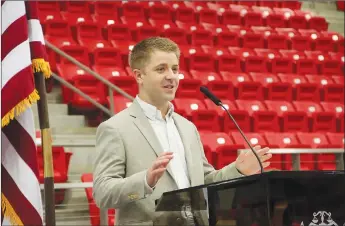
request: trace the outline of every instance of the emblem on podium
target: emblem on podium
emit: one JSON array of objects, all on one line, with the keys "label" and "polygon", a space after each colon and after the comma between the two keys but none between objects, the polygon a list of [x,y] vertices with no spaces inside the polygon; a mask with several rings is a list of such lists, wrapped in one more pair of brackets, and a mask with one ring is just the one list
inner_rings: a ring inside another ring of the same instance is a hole
[{"label": "emblem on podium", "polygon": [[[331,212],[322,211],[318,211],[313,213],[313,219],[311,223],[307,226],[338,226],[338,225],[331,217]],[[302,221],[300,226],[305,226],[303,221]]]}]

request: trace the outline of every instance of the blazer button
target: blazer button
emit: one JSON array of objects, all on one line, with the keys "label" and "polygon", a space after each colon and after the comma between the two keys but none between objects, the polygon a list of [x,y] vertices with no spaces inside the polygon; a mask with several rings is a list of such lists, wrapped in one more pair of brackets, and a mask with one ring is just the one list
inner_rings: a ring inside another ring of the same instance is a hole
[{"label": "blazer button", "polygon": [[182,225],[182,219],[178,217],[176,220],[176,222],[178,225]]}]

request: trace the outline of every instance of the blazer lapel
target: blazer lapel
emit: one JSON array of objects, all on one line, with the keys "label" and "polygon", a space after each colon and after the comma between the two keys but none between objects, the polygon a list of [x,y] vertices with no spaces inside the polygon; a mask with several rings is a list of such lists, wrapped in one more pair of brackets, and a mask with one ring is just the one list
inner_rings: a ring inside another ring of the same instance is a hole
[{"label": "blazer lapel", "polygon": [[[163,149],[157,137],[156,136],[154,131],[147,118],[143,112],[139,104],[135,99],[132,104],[129,108],[130,115],[135,118],[134,119],[133,121],[141,133],[145,138],[148,142],[158,157],[163,151]],[[170,168],[168,164],[167,170],[170,175],[174,178],[173,176],[171,166]]]},{"label": "blazer lapel", "polygon": [[190,180],[191,186],[193,186],[196,184],[195,181],[195,177],[193,169],[193,160],[192,153],[188,144],[188,139],[189,141],[190,134],[187,134],[187,129],[189,128],[185,128],[185,124],[179,117],[174,114],[173,113],[173,118],[176,126],[178,130],[182,140],[185,152],[185,156]]}]

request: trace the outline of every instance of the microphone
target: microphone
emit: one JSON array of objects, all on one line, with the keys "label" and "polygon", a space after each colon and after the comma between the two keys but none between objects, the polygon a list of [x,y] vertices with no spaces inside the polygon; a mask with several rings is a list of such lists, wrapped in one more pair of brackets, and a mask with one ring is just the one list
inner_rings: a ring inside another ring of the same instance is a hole
[{"label": "microphone", "polygon": [[221,99],[218,99],[215,95],[211,93],[207,87],[203,86],[201,86],[200,89],[201,92],[206,96],[213,102],[218,106],[221,106],[222,104],[220,100]]},{"label": "microphone", "polygon": [[260,168],[261,173],[263,173],[263,167],[261,162],[257,154],[254,150],[252,146],[245,135],[244,134],[239,126],[236,121],[230,113],[225,107],[222,103],[207,87],[203,86],[201,86],[200,89],[201,92],[213,102],[218,106],[220,106],[226,111],[228,115],[231,119],[242,136],[248,145],[255,156],[258,162],[259,162]]}]

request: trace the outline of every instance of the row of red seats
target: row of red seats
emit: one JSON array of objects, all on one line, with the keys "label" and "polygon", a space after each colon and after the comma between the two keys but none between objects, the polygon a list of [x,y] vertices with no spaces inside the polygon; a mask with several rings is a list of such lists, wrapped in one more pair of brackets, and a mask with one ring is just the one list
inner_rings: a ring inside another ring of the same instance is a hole
[{"label": "row of red seats", "polygon": [[[247,72],[284,73],[334,75],[344,75],[344,55],[341,53],[322,53],[318,51],[312,51],[276,50],[239,48],[235,47],[223,48],[214,48],[206,46],[197,47],[181,46],[180,71],[188,71],[192,74],[196,71],[199,75],[201,71],[208,74],[213,73],[219,75],[215,77],[226,77],[222,74],[229,72]],[[124,56],[118,48],[98,48],[90,53],[85,47],[77,46],[65,46],[60,49],[89,67],[93,65],[94,69],[106,68],[114,70],[119,70],[120,75],[125,75],[124,67],[129,75],[131,73],[128,67],[128,60],[123,58],[128,57],[128,52]],[[50,59],[53,70],[58,72],[63,77],[68,78],[76,74],[78,67],[74,65],[67,59],[61,58],[54,54]],[[188,78],[188,74],[186,74],[185,78]]]},{"label": "row of red seats", "polygon": [[[220,98],[230,100],[240,99],[245,100],[262,100],[299,101],[319,101],[340,103],[344,103],[344,76],[338,76],[304,75],[291,74],[251,73],[231,73],[223,72],[219,74],[214,72],[209,72],[191,71],[191,73],[180,71],[180,82],[176,96],[179,98],[192,98],[205,99],[201,93],[196,94],[194,90],[198,90],[201,85],[205,85],[211,90]],[[102,103],[106,103],[106,98],[109,94],[107,87],[100,81],[80,69],[75,69],[76,71],[68,71],[69,74],[65,73],[61,73],[62,76],[73,84],[78,88],[91,95]],[[94,70],[112,83],[131,95],[134,96],[138,93],[138,87],[135,78],[127,75],[126,71],[119,68],[110,67],[94,66]],[[78,103],[83,98],[79,98],[66,88],[62,88],[63,101],[66,103],[73,103],[77,106],[83,106],[82,102]],[[85,105],[92,107],[85,99]],[[121,95],[115,92],[114,96]]]},{"label": "row of red seats", "polygon": [[[344,132],[344,105],[340,104],[323,102],[318,103],[314,102],[300,101],[287,102],[285,101],[272,101],[238,100],[234,101],[226,100],[221,101],[238,122],[243,131],[250,132],[270,131],[283,132],[297,131],[306,132],[317,132],[321,131],[328,132]],[[223,109],[214,105],[209,99],[203,100],[184,98],[176,98],[173,102],[176,111],[194,123],[199,130],[204,130],[217,132],[222,131],[227,132],[236,130],[236,127]],[[131,101],[121,96],[114,97],[115,113],[127,108],[131,103]]]},{"label": "row of red seats", "polygon": [[267,26],[253,26],[243,27],[236,25],[215,25],[207,23],[201,23],[199,24],[176,21],[176,23],[165,22],[161,24],[152,23],[146,24],[137,21],[133,26],[116,22],[111,23],[102,30],[102,26],[95,22],[82,21],[71,27],[66,20],[53,19],[46,22],[44,28],[44,32],[47,39],[59,47],[69,44],[78,44],[88,47],[91,51],[101,45],[106,46],[120,46],[119,41],[127,46],[150,36],[157,36],[161,35],[172,39],[181,45],[194,45],[225,46],[223,47],[234,46],[252,48],[286,49],[307,50],[334,51],[342,51],[344,46],[343,42],[344,38],[339,34],[333,32],[321,31],[319,32],[313,29],[275,28]]},{"label": "row of red seats", "polygon": [[197,23],[226,24],[249,26],[291,27],[298,29],[306,29],[327,30],[328,24],[324,17],[316,16],[309,12],[284,8],[275,8],[271,9],[266,7],[251,7],[242,5],[209,3],[205,2],[186,2],[164,3],[160,2],[144,3],[131,1],[121,5],[111,2],[96,2],[90,6],[87,2],[82,2],[67,4],[66,11],[61,11],[57,2],[42,3],[39,8],[40,14],[40,18],[43,24],[48,20],[53,19],[66,19],[72,26],[81,21],[96,21],[99,25],[104,26],[110,23],[118,22],[133,25],[139,22],[146,24],[148,22],[157,24],[169,23],[177,21],[196,24]]},{"label": "row of red seats", "polygon": [[[252,146],[259,145],[263,147],[267,146],[271,148],[304,148],[308,149],[327,148],[344,148],[344,133],[305,133],[301,132],[293,133],[278,133],[266,132],[261,134],[257,133],[246,133],[246,134]],[[249,148],[242,137],[239,132],[224,133],[204,132],[200,132],[201,139],[202,141],[207,159],[211,163],[218,169],[236,160],[238,155],[237,150],[247,148]],[[301,170],[335,170],[335,163],[336,159],[334,154],[307,154],[300,154],[301,162]],[[291,170],[292,168],[292,160],[290,154],[273,154],[271,161],[271,167],[276,169]]]},{"label": "row of red seats", "polygon": [[[177,97],[186,98],[186,97],[203,99],[203,95],[194,93],[201,85],[205,85],[219,97],[224,99],[233,100],[237,99],[262,100],[278,100],[291,101],[295,100],[300,101],[313,101],[317,102],[322,101],[343,103],[344,99],[344,81],[342,76],[336,76],[330,77],[326,76],[310,75],[283,74],[259,73],[228,73],[224,72],[219,75],[215,73],[205,73],[199,72],[192,73],[192,76],[188,77],[185,71],[177,92]],[[115,83],[123,86],[119,80],[130,80],[129,78],[123,77],[122,79],[118,78],[109,78]],[[133,84],[132,88],[126,87],[132,94],[135,89]],[[115,82],[117,79],[118,83]]]},{"label": "row of red seats", "polygon": [[107,2],[99,1],[77,2],[51,1],[47,2],[43,1],[38,1],[38,7],[40,11],[46,12],[65,11],[83,14],[88,13],[110,14],[110,12],[114,13],[118,8],[123,8],[120,13],[128,14],[132,15],[137,12],[140,14],[141,9],[147,10],[153,6],[158,6],[165,5],[170,6],[171,9],[175,9],[184,7],[188,7],[196,10],[197,11],[204,8],[212,8],[215,4],[220,8],[227,8],[231,5],[237,5],[251,7],[255,6],[259,6],[269,8],[287,8],[293,10],[299,10],[301,7],[301,2],[297,1],[290,1],[286,2],[278,1],[268,1],[264,0],[254,1],[236,1],[233,0],[229,1],[159,1],[119,1]]},{"label": "row of red seats", "polygon": [[[335,132],[343,130],[345,128],[337,128],[338,123],[344,123],[343,116],[344,116],[343,109],[340,113],[336,111],[337,107],[344,108],[344,105],[330,105],[327,103],[322,103],[327,108],[322,108],[321,104],[311,102],[295,101],[291,103],[279,101],[265,101],[263,102],[251,100],[238,100],[234,101],[224,101],[235,118],[244,131],[256,131],[254,132],[267,131],[285,132],[294,131],[313,132],[324,131]],[[236,129],[233,123],[221,109],[208,100],[202,101],[194,99],[180,99],[176,98],[173,102],[176,108],[176,111],[195,123],[199,130],[220,131],[232,131]]]}]

